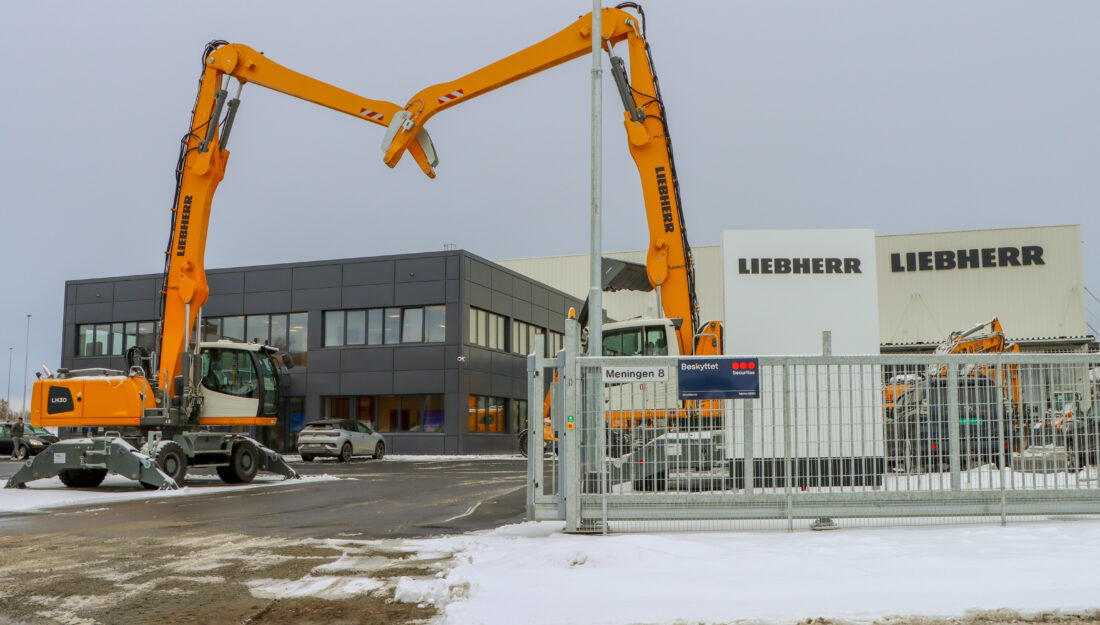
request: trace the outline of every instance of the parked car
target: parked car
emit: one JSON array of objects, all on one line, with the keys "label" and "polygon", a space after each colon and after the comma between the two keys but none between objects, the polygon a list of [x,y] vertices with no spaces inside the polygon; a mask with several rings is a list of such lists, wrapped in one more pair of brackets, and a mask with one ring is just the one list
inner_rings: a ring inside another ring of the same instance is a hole
[{"label": "parked car", "polygon": [[385,455],[386,449],[383,437],[372,429],[368,424],[351,420],[321,420],[305,424],[298,436],[298,451],[304,461],[309,462],[319,457],[335,457],[344,462],[349,461],[352,457],[369,455],[376,459],[380,459]]},{"label": "parked car", "polygon": [[[22,443],[14,455],[21,460],[41,452],[58,439],[43,428],[33,426],[25,424],[24,434]],[[11,434],[11,428],[14,422],[0,422],[0,458],[5,458],[13,455],[13,442]]]}]

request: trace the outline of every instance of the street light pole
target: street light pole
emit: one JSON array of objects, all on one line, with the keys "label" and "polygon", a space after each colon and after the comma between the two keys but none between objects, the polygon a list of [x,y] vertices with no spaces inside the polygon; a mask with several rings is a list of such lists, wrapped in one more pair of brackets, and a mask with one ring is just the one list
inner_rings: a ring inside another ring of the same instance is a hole
[{"label": "street light pole", "polygon": [[23,389],[23,399],[22,406],[23,404],[22,412],[26,412],[26,389],[28,368],[29,356],[29,333],[31,314],[27,314],[27,326],[25,352],[24,384]]},{"label": "street light pole", "polygon": [[9,366],[8,371],[7,388],[6,399],[9,415],[11,411],[10,399],[11,377],[12,360],[14,347],[9,346]]}]

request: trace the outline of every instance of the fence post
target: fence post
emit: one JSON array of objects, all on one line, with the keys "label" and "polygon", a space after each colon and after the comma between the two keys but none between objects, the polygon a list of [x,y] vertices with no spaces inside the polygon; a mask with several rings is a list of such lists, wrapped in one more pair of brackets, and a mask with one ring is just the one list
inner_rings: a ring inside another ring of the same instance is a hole
[{"label": "fence post", "polygon": [[791,481],[793,477],[792,464],[792,442],[791,417],[790,412],[791,408],[790,367],[789,363],[784,363],[782,378],[783,403],[782,407],[783,421],[784,455],[784,476],[785,492],[787,503],[787,511],[788,531],[793,531],[793,497]]},{"label": "fence post", "polygon": [[581,473],[579,448],[580,430],[583,426],[583,408],[578,400],[577,359],[580,349],[579,325],[575,320],[567,319],[565,323],[565,356],[563,382],[563,392],[565,422],[561,431],[561,449],[564,474],[560,489],[564,496],[566,526],[565,531],[573,534],[579,530],[581,513],[580,498],[580,489]]},{"label": "fence post", "polygon": [[950,483],[952,492],[961,490],[959,443],[960,444],[959,410],[958,375],[958,365],[949,359],[947,370],[947,377],[948,427],[949,451]]},{"label": "fence post", "polygon": [[1011,456],[1012,450],[1006,450],[1004,431],[1006,425],[1004,411],[1004,403],[1005,399],[1002,379],[1003,363],[999,361],[996,365],[996,394],[998,427],[998,442],[1000,474],[1001,516],[1001,526],[1006,525],[1006,479],[1007,468],[1006,455]]},{"label": "fence post", "polygon": [[544,463],[543,416],[543,377],[545,373],[543,354],[545,353],[545,336],[539,333],[535,338],[534,352],[527,357],[528,402],[527,407],[527,453],[528,457],[526,511],[526,520],[533,520],[536,494],[541,492],[543,481]]}]

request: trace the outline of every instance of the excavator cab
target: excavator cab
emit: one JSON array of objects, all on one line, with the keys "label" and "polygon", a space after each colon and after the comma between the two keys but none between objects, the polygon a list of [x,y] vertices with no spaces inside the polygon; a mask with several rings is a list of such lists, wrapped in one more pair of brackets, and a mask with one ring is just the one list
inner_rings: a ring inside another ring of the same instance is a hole
[{"label": "excavator cab", "polygon": [[197,385],[203,399],[199,415],[199,425],[275,425],[280,403],[281,369],[292,367],[289,356],[268,345],[242,343],[226,340],[200,343],[200,358]]}]

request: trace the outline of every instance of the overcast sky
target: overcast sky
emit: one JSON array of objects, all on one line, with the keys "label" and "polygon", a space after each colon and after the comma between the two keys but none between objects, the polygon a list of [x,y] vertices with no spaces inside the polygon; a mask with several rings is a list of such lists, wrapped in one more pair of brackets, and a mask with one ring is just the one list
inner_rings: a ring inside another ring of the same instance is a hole
[{"label": "overcast sky", "polygon": [[[1099,294],[1100,230],[1096,217],[1100,166],[1100,4],[1093,2],[750,2],[663,1],[643,4],[675,148],[688,234],[693,245],[719,245],[721,230],[739,228],[872,228],[879,234],[1081,223],[1087,287]],[[13,405],[21,404],[26,314],[32,313],[29,380],[41,362],[55,368],[60,361],[64,280],[160,272],[169,228],[178,140],[187,129],[207,40],[224,39],[252,46],[283,65],[365,96],[400,103],[427,85],[451,80],[557,32],[591,9],[591,2],[450,1],[390,2],[2,2],[0,56],[5,86],[0,101],[0,356],[14,348]],[[436,115],[428,125],[441,159],[438,179],[428,180],[407,157],[392,171],[381,162],[381,127],[253,86],[246,87],[232,137],[227,175],[215,198],[207,254],[209,268],[438,250],[447,242],[491,259],[582,253],[588,250],[590,57],[584,57]],[[609,79],[604,85],[604,250],[640,249],[647,244],[637,173],[627,151],[617,95]],[[1089,297],[1090,323],[1097,327],[1099,306]]]}]

